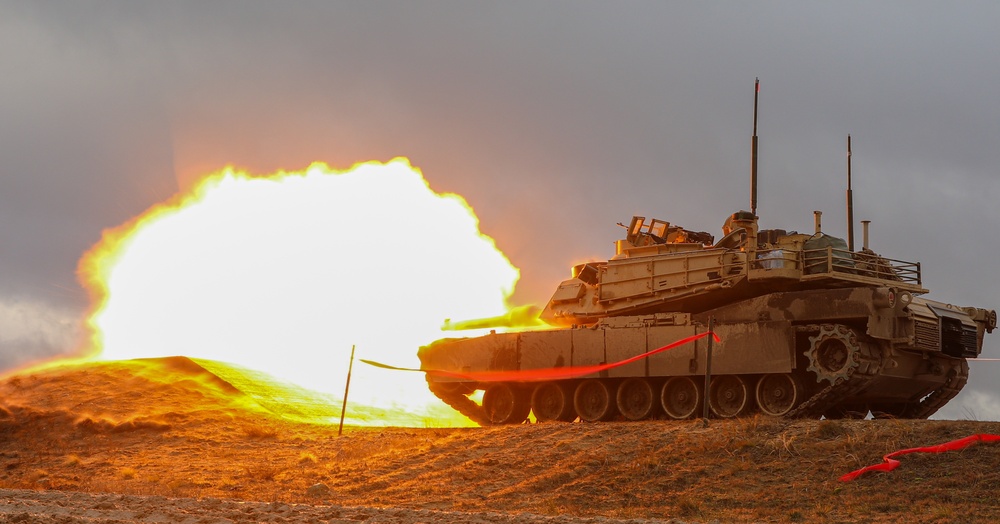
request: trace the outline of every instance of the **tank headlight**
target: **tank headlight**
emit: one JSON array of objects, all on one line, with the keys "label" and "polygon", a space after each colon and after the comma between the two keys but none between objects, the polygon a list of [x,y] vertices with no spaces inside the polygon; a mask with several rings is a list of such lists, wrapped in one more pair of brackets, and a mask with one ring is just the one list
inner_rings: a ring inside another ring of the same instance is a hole
[{"label": "tank headlight", "polygon": [[878,288],[873,293],[872,297],[873,305],[879,308],[883,308],[901,310],[910,304],[912,300],[912,296],[909,292],[897,290],[893,288]]},{"label": "tank headlight", "polygon": [[879,288],[874,291],[872,296],[873,306],[880,308],[894,308],[897,298],[895,290],[890,288]]},{"label": "tank headlight", "polygon": [[902,291],[897,293],[897,307],[901,310],[907,307],[912,301],[912,294],[906,291]]}]

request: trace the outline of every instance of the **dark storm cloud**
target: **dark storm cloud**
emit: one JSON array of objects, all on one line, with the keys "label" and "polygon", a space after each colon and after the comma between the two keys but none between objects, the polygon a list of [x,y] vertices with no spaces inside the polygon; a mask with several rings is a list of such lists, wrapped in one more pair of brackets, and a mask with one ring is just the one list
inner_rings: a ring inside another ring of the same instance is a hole
[{"label": "dark storm cloud", "polygon": [[[920,260],[933,297],[956,303],[996,307],[999,285],[987,279],[997,250],[991,236],[1000,215],[993,202],[1000,192],[1000,99],[992,92],[1000,82],[999,8],[992,3],[837,2],[700,3],[508,2],[500,4],[453,2],[101,2],[4,2],[0,4],[0,242],[0,295],[78,310],[86,304],[72,274],[77,258],[107,228],[120,224],[204,172],[231,162],[260,173],[325,160],[337,166],[404,155],[421,167],[435,190],[460,192],[476,208],[484,229],[523,271],[518,299],[543,302],[572,261],[609,254],[618,222],[641,213],[717,234],[726,214],[747,207],[753,77],[761,77],[760,150],[760,211],[763,226],[810,230],[813,209],[823,210],[827,231],[844,235],[845,141],[853,135],[856,218],[873,220],[872,246],[889,257]],[[1000,370],[976,368],[971,385],[985,390]]]}]

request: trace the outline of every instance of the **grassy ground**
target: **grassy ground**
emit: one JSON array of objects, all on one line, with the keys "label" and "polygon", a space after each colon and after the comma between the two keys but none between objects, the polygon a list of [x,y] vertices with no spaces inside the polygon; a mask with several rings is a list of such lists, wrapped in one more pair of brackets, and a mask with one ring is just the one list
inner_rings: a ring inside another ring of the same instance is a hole
[{"label": "grassy ground", "polygon": [[591,424],[531,424],[509,427],[437,429],[351,427],[339,438],[335,427],[289,422],[245,406],[229,392],[197,382],[163,384],[120,367],[16,377],[0,383],[0,487],[411,508],[627,518],[678,518],[686,521],[865,522],[983,522],[1000,520],[1000,445],[984,444],[945,454],[903,456],[902,466],[893,473],[872,473],[848,484],[837,480],[842,474],[882,460],[882,456],[898,449],[936,444],[978,433],[1000,433],[1000,423],[941,421],[793,421],[761,417],[732,421],[651,422]]}]

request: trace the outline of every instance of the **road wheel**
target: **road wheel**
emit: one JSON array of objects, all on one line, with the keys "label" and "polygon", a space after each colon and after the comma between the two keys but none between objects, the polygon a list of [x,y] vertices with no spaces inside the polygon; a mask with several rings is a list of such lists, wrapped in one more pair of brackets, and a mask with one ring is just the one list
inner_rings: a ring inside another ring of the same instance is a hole
[{"label": "road wheel", "polygon": [[732,418],[738,416],[747,410],[749,397],[746,383],[741,377],[734,375],[723,375],[712,378],[708,394],[710,409],[717,416],[721,418]]},{"label": "road wheel", "polygon": [[531,407],[538,422],[553,421],[560,421],[569,422],[577,417],[573,407],[573,400],[568,386],[554,382],[546,382],[537,386],[532,394]]},{"label": "road wheel", "polygon": [[672,377],[664,384],[661,394],[661,403],[664,410],[669,417],[677,420],[692,418],[703,405],[701,393],[701,389],[691,377]]},{"label": "road wheel", "polygon": [[603,381],[596,379],[589,379],[580,383],[574,394],[574,406],[579,417],[586,422],[593,422],[610,420],[615,414],[615,404],[612,399],[609,387]]},{"label": "road wheel", "polygon": [[487,419],[493,424],[519,424],[525,421],[530,411],[530,404],[522,391],[506,383],[500,383],[489,386],[485,391],[483,398],[483,406]]},{"label": "road wheel", "polygon": [[756,389],[756,401],[761,411],[765,414],[775,416],[784,416],[797,406],[804,399],[804,393],[798,379],[790,374],[769,374],[762,377],[758,382]]},{"label": "road wheel", "polygon": [[633,421],[644,420],[652,415],[656,406],[654,390],[649,381],[644,378],[633,377],[622,382],[618,389],[616,397],[618,410],[625,419]]}]

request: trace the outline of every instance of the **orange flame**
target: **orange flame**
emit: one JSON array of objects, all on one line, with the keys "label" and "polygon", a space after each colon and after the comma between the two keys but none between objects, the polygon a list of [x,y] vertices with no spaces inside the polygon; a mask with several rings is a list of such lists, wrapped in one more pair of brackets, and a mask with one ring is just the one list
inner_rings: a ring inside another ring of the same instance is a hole
[{"label": "orange flame", "polygon": [[[359,357],[417,364],[416,348],[442,337],[442,319],[490,317],[507,314],[506,304],[519,274],[491,239],[480,232],[474,210],[458,195],[436,193],[407,159],[397,158],[387,163],[369,162],[339,172],[319,162],[300,172],[282,172],[259,178],[228,168],[207,177],[191,190],[104,234],[102,240],[82,257],[77,271],[93,299],[89,317],[94,357],[110,360],[181,355],[238,364],[317,391],[342,395],[351,346],[357,344]],[[458,415],[445,421],[421,376],[401,376],[354,367],[350,395],[351,403],[409,412],[405,423],[413,420],[413,413],[436,413],[424,425],[454,425],[465,421]]]}]

